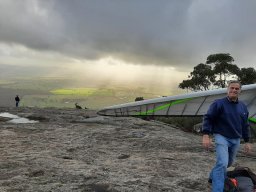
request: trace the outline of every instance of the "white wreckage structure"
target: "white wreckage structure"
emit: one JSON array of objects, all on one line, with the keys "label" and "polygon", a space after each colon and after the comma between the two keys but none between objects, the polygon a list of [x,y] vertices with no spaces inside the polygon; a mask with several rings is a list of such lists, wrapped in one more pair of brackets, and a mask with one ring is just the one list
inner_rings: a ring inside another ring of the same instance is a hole
[{"label": "white wreckage structure", "polygon": [[[106,107],[96,113],[100,115],[107,116],[117,116],[115,117],[124,116],[200,116],[204,115],[207,111],[210,105],[214,100],[225,97],[227,94],[227,88],[222,88],[220,89],[212,90],[196,92],[180,95],[163,97],[128,103]],[[239,99],[245,103],[248,108],[249,114],[249,118],[248,120],[252,123],[256,124],[256,84],[242,86],[242,90],[240,94]]]}]

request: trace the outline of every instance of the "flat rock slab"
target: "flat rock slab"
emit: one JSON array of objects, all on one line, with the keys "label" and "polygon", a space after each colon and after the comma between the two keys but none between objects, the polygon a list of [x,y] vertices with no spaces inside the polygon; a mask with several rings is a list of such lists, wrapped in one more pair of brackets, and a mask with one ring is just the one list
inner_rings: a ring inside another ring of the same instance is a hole
[{"label": "flat rock slab", "polygon": [[[112,192],[132,192],[136,191],[143,192],[173,191],[178,192],[205,192],[210,190],[207,182],[208,174],[215,161],[214,153],[205,151],[201,146],[201,136],[187,133],[162,123],[127,117],[101,117],[96,115],[96,111],[74,110],[23,108],[0,108],[0,112],[8,112],[23,117],[36,117],[40,123],[30,124],[13,124],[9,122],[0,121],[0,191],[41,192]],[[255,156],[248,157],[240,153],[237,160],[240,165],[248,166],[256,172]]]}]

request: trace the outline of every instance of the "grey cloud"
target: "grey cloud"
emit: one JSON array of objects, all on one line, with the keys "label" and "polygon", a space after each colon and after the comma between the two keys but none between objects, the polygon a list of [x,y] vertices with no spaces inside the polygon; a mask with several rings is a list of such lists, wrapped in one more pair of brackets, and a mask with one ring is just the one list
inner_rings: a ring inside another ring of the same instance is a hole
[{"label": "grey cloud", "polygon": [[22,44],[33,49],[40,50],[54,51],[74,57],[89,59],[95,59],[110,55],[126,61],[141,64],[145,64],[168,65],[180,68],[190,67],[204,61],[209,54],[219,52],[230,52],[232,56],[237,57],[244,54],[252,54],[255,49],[255,31],[256,27],[255,12],[256,4],[254,0],[247,0],[243,1],[235,0],[225,0],[221,1],[209,0],[204,1],[196,0],[189,1],[171,0],[128,0],[46,0],[42,1],[30,0],[23,1],[7,0],[0,2],[0,41],[7,43],[15,43]]}]

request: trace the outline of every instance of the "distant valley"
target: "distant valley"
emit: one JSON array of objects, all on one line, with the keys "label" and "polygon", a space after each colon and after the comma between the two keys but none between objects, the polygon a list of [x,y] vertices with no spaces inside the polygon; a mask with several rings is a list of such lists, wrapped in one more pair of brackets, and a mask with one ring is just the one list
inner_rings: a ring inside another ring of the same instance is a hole
[{"label": "distant valley", "polygon": [[107,106],[129,102],[133,102],[136,97],[142,97],[145,99],[160,97],[162,95],[166,95],[169,93],[151,92],[142,86],[138,85],[130,86],[126,85],[102,84],[104,83],[91,82],[87,80],[67,79],[58,77],[54,77],[50,78],[34,78],[4,79],[0,80],[0,106],[14,106],[14,99],[15,95],[19,95],[21,98],[20,106],[25,107],[36,107],[43,108],[47,107],[66,108],[74,108],[76,103],[77,103],[84,108],[85,107],[92,109],[99,109]]}]

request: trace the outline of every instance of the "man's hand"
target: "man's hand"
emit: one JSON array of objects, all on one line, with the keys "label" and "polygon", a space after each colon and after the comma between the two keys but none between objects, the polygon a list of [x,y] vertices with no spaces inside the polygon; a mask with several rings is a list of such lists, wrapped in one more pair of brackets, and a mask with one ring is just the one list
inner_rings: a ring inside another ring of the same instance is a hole
[{"label": "man's hand", "polygon": [[244,150],[246,154],[250,153],[252,149],[252,147],[250,143],[245,143],[244,146]]},{"label": "man's hand", "polygon": [[211,137],[210,139],[209,135],[203,135],[202,143],[204,148],[208,150],[211,148],[212,144]]}]

